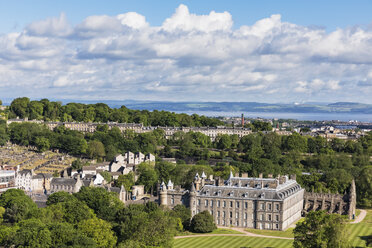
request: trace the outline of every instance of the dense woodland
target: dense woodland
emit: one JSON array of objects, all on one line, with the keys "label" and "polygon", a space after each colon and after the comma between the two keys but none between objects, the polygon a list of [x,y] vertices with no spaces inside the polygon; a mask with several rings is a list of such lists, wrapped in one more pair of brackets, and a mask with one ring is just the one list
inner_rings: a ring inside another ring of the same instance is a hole
[{"label": "dense woodland", "polygon": [[0,247],[41,247],[46,248],[51,247],[55,248],[70,247],[80,248],[87,247],[107,248],[120,247],[132,248],[157,247],[171,247],[174,234],[188,230],[199,232],[209,232],[216,228],[209,212],[203,212],[191,218],[191,211],[182,205],[177,205],[174,210],[163,209],[153,202],[142,204],[133,204],[125,207],[124,205],[113,192],[108,192],[103,188],[84,187],[77,193],[72,195],[65,192],[59,192],[49,195],[46,208],[40,208],[20,189],[11,189],[0,195]]},{"label": "dense woodland", "polygon": [[9,108],[8,118],[24,118],[49,121],[60,121],[67,122],[71,121],[82,122],[98,122],[105,123],[109,122],[130,123],[141,123],[146,126],[212,126],[223,125],[222,122],[215,118],[209,118],[204,116],[200,116],[196,114],[191,115],[183,114],[177,114],[173,112],[155,110],[151,112],[147,110],[141,110],[143,111],[127,109],[124,105],[120,108],[111,108],[107,105],[103,103],[92,104],[70,103],[63,105],[59,102],[54,102],[47,99],[43,99],[39,101],[31,101],[26,97],[18,98],[13,100]]}]

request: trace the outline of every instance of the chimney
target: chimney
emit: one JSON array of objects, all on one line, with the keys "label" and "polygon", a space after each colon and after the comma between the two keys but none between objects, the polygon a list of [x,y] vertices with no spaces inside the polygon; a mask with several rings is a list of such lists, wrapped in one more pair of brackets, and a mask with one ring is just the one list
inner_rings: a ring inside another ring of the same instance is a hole
[{"label": "chimney", "polygon": [[239,173],[235,173],[235,177],[239,177]]},{"label": "chimney", "polygon": [[241,124],[243,128],[244,126],[244,115],[242,112],[241,119]]},{"label": "chimney", "polygon": [[273,178],[273,174],[268,174],[268,178]]},{"label": "chimney", "polygon": [[260,173],[259,176],[259,178],[263,178],[263,173]]},{"label": "chimney", "polygon": [[242,177],[244,178],[248,178],[248,173],[242,173]]},{"label": "chimney", "polygon": [[295,180],[296,180],[296,174],[294,174],[290,176],[290,179]]},{"label": "chimney", "polygon": [[282,184],[286,182],[287,178],[286,176],[281,176],[279,179],[279,183]]}]

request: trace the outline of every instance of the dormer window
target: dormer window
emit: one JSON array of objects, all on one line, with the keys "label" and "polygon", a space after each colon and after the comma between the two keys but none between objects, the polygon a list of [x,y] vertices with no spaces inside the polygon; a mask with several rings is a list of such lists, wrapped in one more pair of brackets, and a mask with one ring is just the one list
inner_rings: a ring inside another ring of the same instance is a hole
[{"label": "dormer window", "polygon": [[244,197],[248,197],[248,192],[246,192],[245,194],[244,192]]},{"label": "dormer window", "polygon": [[218,196],[221,196],[221,191],[220,189],[217,193]]}]

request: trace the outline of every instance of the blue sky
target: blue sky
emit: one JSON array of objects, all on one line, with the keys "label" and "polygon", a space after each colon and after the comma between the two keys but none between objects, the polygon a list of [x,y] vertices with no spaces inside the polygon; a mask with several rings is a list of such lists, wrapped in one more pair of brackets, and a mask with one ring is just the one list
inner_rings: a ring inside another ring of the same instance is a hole
[{"label": "blue sky", "polygon": [[352,101],[371,103],[372,83],[372,1],[284,1],[272,0],[250,1],[170,1],[99,1],[95,0],[63,1],[6,1],[0,0],[0,99],[27,96],[33,98],[88,99],[202,101],[257,101],[261,102]]},{"label": "blue sky", "polygon": [[93,0],[66,0],[62,1],[32,0],[22,0],[12,1],[0,0],[0,14],[1,18],[0,29],[0,33],[9,32],[22,29],[26,25],[37,20],[44,19],[51,16],[57,16],[62,12],[66,13],[69,20],[72,24],[76,24],[82,21],[86,17],[92,15],[116,15],[121,13],[133,11],[146,16],[146,18],[151,25],[161,25],[165,18],[169,17],[180,4],[186,4],[192,13],[201,14],[207,14],[212,10],[219,12],[227,11],[232,14],[235,26],[251,24],[258,20],[269,16],[273,14],[282,14],[282,20],[302,25],[309,26],[313,25],[325,27],[329,31],[339,28],[356,25],[367,25],[371,24],[372,1],[368,0],[359,0],[355,1],[341,0],[314,0],[310,1],[286,0],[262,0],[256,1],[238,0],[219,0],[189,1],[167,0],[155,1],[151,0],[141,1],[109,0],[111,1]]}]

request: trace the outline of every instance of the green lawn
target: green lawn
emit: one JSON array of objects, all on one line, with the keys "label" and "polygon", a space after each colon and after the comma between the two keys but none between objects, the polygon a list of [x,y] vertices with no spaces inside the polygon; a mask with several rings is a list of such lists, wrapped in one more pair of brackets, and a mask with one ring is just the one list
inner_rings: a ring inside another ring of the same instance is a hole
[{"label": "green lawn", "polygon": [[[174,244],[175,248],[211,247],[214,248],[239,248],[248,247],[255,248],[272,247],[281,248],[292,247],[292,241],[279,239],[264,238],[241,236],[215,236],[213,237],[198,237],[175,239]],[[372,210],[368,210],[366,218],[361,223],[355,224],[348,224],[349,237],[350,243],[353,247],[366,247],[363,238],[372,235]],[[291,233],[293,229],[291,228],[284,231],[271,231],[251,229],[247,229],[247,231],[258,234],[271,236],[290,237],[294,237]],[[240,233],[236,231],[225,229],[217,229],[211,234],[221,234]],[[189,235],[192,233],[186,234],[183,235]]]},{"label": "green lawn", "polygon": [[[243,234],[240,232],[235,230],[220,228],[219,228],[215,230],[210,233],[206,233],[209,234]],[[178,236],[195,235],[199,235],[204,233],[194,233],[186,231],[187,232],[183,232],[176,235]]]},{"label": "green lawn", "polygon": [[367,215],[364,220],[360,223],[356,224],[348,224],[349,233],[351,245],[355,247],[365,247],[365,241],[362,239],[364,238],[372,235],[372,210],[367,210]]},{"label": "green lawn", "polygon": [[287,248],[292,246],[292,241],[290,240],[263,238],[232,236],[216,236],[212,237],[199,237],[176,239],[173,246],[176,248],[189,248],[200,247],[207,248],[211,247],[214,248],[241,248],[245,247],[260,248],[268,247],[283,248]]},{"label": "green lawn", "polygon": [[289,228],[285,231],[280,231],[268,230],[250,229],[244,229],[248,232],[252,232],[251,233],[263,235],[272,236],[284,237],[293,238],[294,236],[292,232],[294,228]]}]

